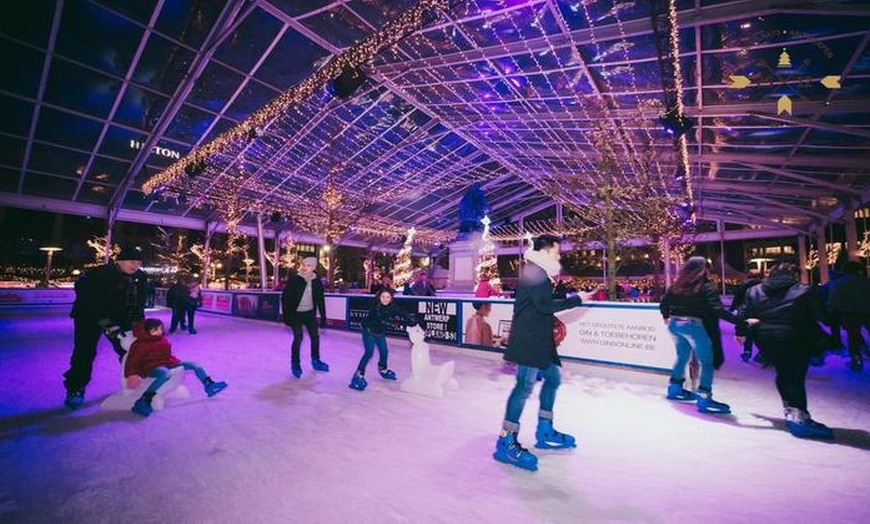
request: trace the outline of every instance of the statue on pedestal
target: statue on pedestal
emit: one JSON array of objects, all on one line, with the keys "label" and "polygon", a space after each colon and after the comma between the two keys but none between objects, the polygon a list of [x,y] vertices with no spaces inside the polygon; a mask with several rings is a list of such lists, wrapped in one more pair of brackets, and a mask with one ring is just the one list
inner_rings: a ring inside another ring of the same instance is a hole
[{"label": "statue on pedestal", "polygon": [[490,212],[487,200],[483,190],[479,182],[475,182],[466,192],[459,203],[459,239],[464,239],[468,237],[470,233],[483,230],[481,219]]}]

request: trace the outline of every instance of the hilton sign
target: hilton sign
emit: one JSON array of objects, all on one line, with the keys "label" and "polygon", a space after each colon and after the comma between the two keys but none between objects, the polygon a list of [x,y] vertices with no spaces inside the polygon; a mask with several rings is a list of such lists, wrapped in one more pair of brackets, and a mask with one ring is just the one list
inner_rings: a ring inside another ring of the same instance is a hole
[{"label": "hilton sign", "polygon": [[[154,146],[152,149],[152,153],[164,157],[174,159],[181,159],[181,153],[170,149],[158,146]],[[130,140],[129,145],[130,149],[141,150],[144,144],[136,140]]]}]

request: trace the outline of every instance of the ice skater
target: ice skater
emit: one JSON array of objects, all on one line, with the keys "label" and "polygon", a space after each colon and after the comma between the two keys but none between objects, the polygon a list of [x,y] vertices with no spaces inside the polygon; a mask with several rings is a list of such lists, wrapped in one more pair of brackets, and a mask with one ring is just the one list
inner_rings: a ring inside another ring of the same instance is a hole
[{"label": "ice skater", "polygon": [[300,378],[302,374],[300,355],[300,350],[303,337],[303,326],[307,329],[311,346],[311,360],[312,368],[317,371],[328,372],[330,367],[320,359],[320,342],[316,311],[320,311],[320,327],[325,328],[326,315],[325,309],[324,286],[315,272],[318,262],[315,257],[306,257],[302,262],[299,273],[290,278],[282,293],[282,307],[284,323],[292,328],[293,338],[291,349],[291,372],[294,377]]},{"label": "ice skater", "polygon": [[[814,289],[797,281],[798,267],[791,263],[782,263],[773,267],[765,281],[749,290],[738,312],[740,318],[757,317],[761,322],[752,328],[755,342],[776,371],[775,383],[783,404],[786,424],[790,432],[796,437],[830,439],[835,436],[830,428],[812,419],[807,408],[806,377],[811,356],[820,337],[821,330],[818,323],[823,317],[818,295]],[[736,333],[738,342],[742,342],[749,331],[747,327],[738,325]]]},{"label": "ice skater", "polygon": [[558,301],[553,298],[552,287],[561,270],[560,257],[560,238],[543,234],[534,240],[533,248],[525,252],[525,264],[515,293],[515,303],[509,339],[504,357],[507,361],[516,363],[516,383],[508,398],[504,420],[493,457],[498,461],[533,471],[537,470],[537,457],[522,446],[518,440],[520,425],[519,421],[526,401],[532,392],[539,372],[543,380],[541,391],[535,447],[542,449],[560,449],[576,447],[575,437],[558,431],[553,426],[553,411],[556,394],[561,379],[559,369],[561,365],[554,338],[554,313],[580,305],[582,301],[581,295]]},{"label": "ice skater", "polygon": [[[689,259],[681,269],[675,282],[666,292],[660,303],[660,310],[663,320],[674,340],[677,358],[672,371],[666,396],[668,400],[687,401],[696,401],[699,413],[731,413],[729,405],[712,399],[712,386],[714,370],[714,357],[711,339],[704,327],[703,318],[708,317],[717,317],[738,325],[745,324],[723,306],[719,296],[708,280],[706,259],[696,256]],[[700,363],[701,369],[699,386],[696,393],[683,388],[685,370],[693,352]],[[757,323],[757,319],[748,319],[747,322]]]},{"label": "ice skater", "polygon": [[158,319],[146,319],[145,321],[134,326],[133,333],[136,340],[131,347],[125,365],[124,373],[126,377],[138,375],[143,378],[149,377],[155,379],[132,407],[133,412],[146,417],[152,413],[152,400],[161,386],[169,380],[171,369],[181,366],[186,370],[192,370],[201,382],[208,397],[212,397],[227,387],[227,382],[212,380],[200,366],[191,362],[182,361],[172,355],[170,343],[164,332],[164,324]]},{"label": "ice skater", "polygon": [[70,316],[74,322],[74,345],[69,368],[64,374],[64,384],[66,391],[65,405],[72,410],[83,406],[86,385],[90,382],[98,341],[104,333],[121,359],[126,351],[120,346],[118,335],[130,329],[133,323],[143,320],[147,297],[147,274],[141,270],[142,258],[141,251],[136,247],[124,245],[113,262],[90,269],[78,278],[75,284],[75,299]]},{"label": "ice skater", "polygon": [[362,392],[368,386],[365,377],[366,368],[376,345],[379,352],[378,371],[382,378],[389,380],[397,380],[396,373],[388,368],[388,350],[386,338],[387,323],[392,320],[406,326],[413,326],[418,324],[417,319],[393,304],[393,292],[389,289],[381,289],[375,297],[375,303],[362,323],[362,337],[364,348],[364,353],[348,387]]}]

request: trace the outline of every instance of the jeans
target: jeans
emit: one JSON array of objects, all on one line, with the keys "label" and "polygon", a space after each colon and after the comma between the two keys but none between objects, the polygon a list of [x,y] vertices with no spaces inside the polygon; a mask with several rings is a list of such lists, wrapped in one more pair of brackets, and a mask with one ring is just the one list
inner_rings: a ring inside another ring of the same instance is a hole
[{"label": "jeans", "polygon": [[373,355],[374,347],[377,346],[379,356],[378,365],[379,369],[387,369],[388,349],[385,335],[376,336],[364,329],[362,333],[364,348],[364,354],[359,363],[357,370],[360,374],[364,375],[368,363]]},{"label": "jeans", "polygon": [[709,391],[712,387],[713,375],[713,353],[711,341],[704,327],[702,320],[691,317],[672,318],[669,319],[668,328],[675,342],[677,357],[671,376],[673,381],[683,381],[686,366],[691,357],[693,350],[701,366],[699,387]]},{"label": "jeans", "polygon": [[516,378],[516,383],[507,401],[506,411],[503,429],[514,432],[519,431],[519,421],[526,401],[532,392],[539,372],[542,374],[543,382],[539,397],[540,403],[539,414],[540,418],[547,418],[551,419],[557,390],[561,381],[559,367],[551,363],[547,368],[542,370],[536,367],[523,365],[517,365]]},{"label": "jeans", "polygon": [[162,385],[166,383],[170,378],[170,369],[181,366],[186,370],[193,370],[200,381],[204,384],[208,381],[208,376],[204,370],[196,364],[191,362],[182,362],[172,368],[162,367],[158,367],[152,370],[147,375],[155,379],[149,386],[146,391],[152,393],[156,393]]},{"label": "jeans", "polygon": [[314,310],[310,311],[298,312],[292,317],[291,326],[293,333],[293,339],[291,349],[291,364],[295,366],[300,366],[300,350],[303,337],[303,326],[307,329],[311,342],[311,361],[320,360],[319,345],[319,332]]}]

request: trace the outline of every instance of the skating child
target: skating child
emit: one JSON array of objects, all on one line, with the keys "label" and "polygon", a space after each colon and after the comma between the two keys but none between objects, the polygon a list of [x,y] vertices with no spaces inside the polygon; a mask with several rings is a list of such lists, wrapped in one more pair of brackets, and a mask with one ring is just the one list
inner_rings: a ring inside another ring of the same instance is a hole
[{"label": "skating child", "polygon": [[374,347],[377,346],[379,355],[378,370],[382,378],[389,380],[396,380],[396,373],[389,369],[387,364],[388,352],[386,337],[387,322],[394,319],[407,326],[412,326],[418,323],[413,316],[392,304],[393,294],[392,289],[380,289],[375,298],[375,303],[362,323],[363,328],[362,335],[365,352],[348,387],[361,391],[367,387],[367,383],[364,377],[367,365],[373,354]]},{"label": "skating child", "polygon": [[143,416],[149,416],[153,410],[151,403],[154,396],[161,386],[169,380],[171,369],[181,366],[187,370],[193,370],[203,385],[208,396],[212,397],[227,387],[227,383],[222,381],[216,382],[210,378],[200,366],[191,362],[182,361],[172,355],[170,342],[164,333],[163,323],[158,319],[146,319],[144,322],[134,325],[133,335],[137,338],[131,347],[125,364],[124,375],[128,377],[137,375],[144,378],[150,377],[155,379],[133,406],[132,411]]}]

